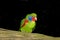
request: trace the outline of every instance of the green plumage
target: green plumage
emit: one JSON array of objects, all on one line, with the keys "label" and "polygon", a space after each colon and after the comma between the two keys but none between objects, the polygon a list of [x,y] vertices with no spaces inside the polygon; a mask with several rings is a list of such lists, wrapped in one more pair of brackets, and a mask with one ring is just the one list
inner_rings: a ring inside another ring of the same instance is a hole
[{"label": "green plumage", "polygon": [[[30,13],[32,14],[27,14],[26,18],[23,19],[20,24],[20,29],[18,29],[22,32],[26,32],[30,33],[35,29],[36,23],[37,22],[28,20],[28,16],[32,16],[36,17],[38,16],[34,13]],[[25,24],[23,28],[22,25],[24,24],[24,20],[27,19],[28,21],[29,22]]]}]

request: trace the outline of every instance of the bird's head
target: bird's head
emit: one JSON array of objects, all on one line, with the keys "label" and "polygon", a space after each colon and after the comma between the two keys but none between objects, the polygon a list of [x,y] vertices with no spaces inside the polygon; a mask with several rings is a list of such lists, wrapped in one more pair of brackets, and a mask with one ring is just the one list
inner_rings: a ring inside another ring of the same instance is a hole
[{"label": "bird's head", "polygon": [[33,13],[29,14],[26,16],[28,20],[33,21],[37,21],[37,14],[36,13]]}]

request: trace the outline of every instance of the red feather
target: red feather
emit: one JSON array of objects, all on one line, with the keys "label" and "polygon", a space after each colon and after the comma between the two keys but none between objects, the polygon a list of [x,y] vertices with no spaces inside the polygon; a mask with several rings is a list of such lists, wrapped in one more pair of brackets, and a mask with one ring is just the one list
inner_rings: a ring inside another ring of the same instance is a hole
[{"label": "red feather", "polygon": [[32,17],[32,21],[35,21],[35,17]]},{"label": "red feather", "polygon": [[28,21],[29,20],[25,19],[24,24],[23,23],[22,27],[25,26],[26,23],[28,23]]}]

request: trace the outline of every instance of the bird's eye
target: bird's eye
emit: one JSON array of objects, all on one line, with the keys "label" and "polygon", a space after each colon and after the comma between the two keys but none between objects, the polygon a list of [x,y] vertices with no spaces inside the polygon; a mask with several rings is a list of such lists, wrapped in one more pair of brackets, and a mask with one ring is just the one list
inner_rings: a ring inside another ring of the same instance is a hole
[{"label": "bird's eye", "polygon": [[31,21],[32,20],[32,16],[30,16],[27,18]]}]

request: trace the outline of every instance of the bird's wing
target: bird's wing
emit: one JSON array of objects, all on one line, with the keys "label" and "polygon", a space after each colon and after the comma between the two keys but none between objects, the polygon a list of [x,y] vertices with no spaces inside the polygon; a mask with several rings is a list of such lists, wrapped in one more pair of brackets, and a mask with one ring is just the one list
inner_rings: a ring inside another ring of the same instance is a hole
[{"label": "bird's wing", "polygon": [[24,19],[22,19],[20,25],[21,28],[24,22]]},{"label": "bird's wing", "polygon": [[21,27],[23,27],[27,24],[25,23],[28,23],[28,20],[24,19],[21,21]]}]

